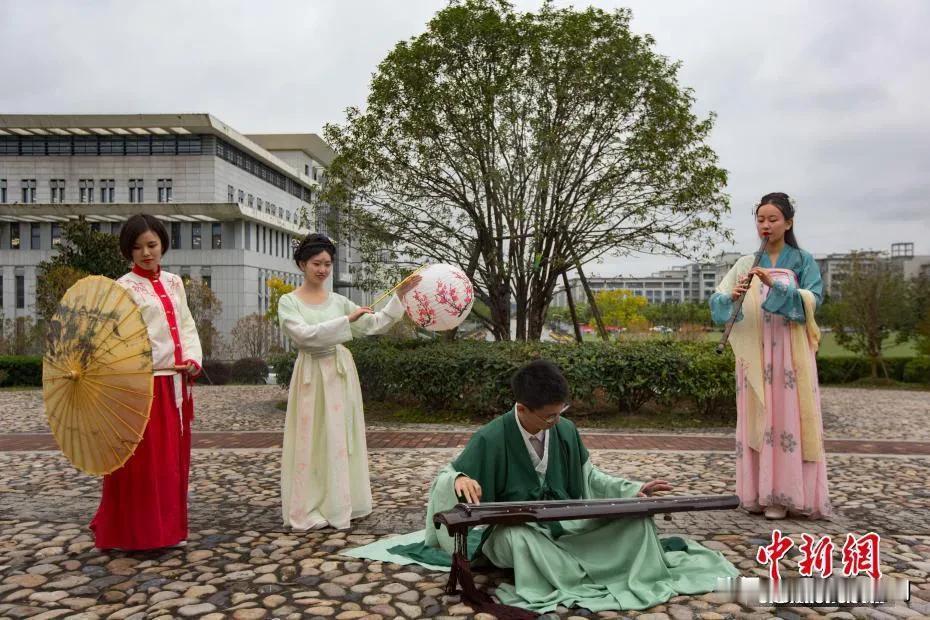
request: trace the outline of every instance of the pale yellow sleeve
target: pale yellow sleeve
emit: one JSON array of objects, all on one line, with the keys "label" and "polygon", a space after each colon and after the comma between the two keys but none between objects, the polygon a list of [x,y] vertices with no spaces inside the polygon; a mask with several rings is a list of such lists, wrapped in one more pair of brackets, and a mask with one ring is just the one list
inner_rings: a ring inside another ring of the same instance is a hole
[{"label": "pale yellow sleeve", "polygon": [[301,314],[297,306],[299,302],[290,295],[285,295],[280,298],[278,308],[279,324],[285,333],[298,348],[319,348],[333,346],[352,340],[352,333],[349,326],[349,320],[347,316],[342,316],[314,324],[307,323]]},{"label": "pale yellow sleeve", "polygon": [[[397,295],[391,295],[389,302],[381,311],[361,316],[358,320],[351,324],[352,333],[358,336],[384,334],[392,325],[402,318],[405,311],[403,304]],[[348,315],[360,306],[345,297],[345,302]]]}]

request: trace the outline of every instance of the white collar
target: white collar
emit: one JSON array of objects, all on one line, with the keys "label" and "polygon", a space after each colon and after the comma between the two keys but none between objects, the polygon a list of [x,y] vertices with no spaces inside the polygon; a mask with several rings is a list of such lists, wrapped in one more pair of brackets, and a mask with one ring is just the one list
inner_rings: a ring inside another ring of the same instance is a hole
[{"label": "white collar", "polygon": [[518,413],[514,407],[514,412],[517,422],[518,427],[520,431],[524,438],[528,441],[530,437],[535,437],[541,441],[545,446],[545,440],[547,436],[548,429],[544,429],[535,434],[535,435],[526,430],[523,426]]}]

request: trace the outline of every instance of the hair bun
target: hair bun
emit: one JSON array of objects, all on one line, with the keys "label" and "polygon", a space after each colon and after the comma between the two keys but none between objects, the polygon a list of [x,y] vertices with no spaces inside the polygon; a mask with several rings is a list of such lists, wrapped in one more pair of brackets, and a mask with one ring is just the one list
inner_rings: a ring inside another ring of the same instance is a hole
[{"label": "hair bun", "polygon": [[328,236],[318,233],[310,233],[299,241],[295,240],[292,242],[293,256],[294,261],[299,265],[299,263],[322,251],[326,251],[330,254],[331,258],[335,258],[336,250],[336,246]]}]

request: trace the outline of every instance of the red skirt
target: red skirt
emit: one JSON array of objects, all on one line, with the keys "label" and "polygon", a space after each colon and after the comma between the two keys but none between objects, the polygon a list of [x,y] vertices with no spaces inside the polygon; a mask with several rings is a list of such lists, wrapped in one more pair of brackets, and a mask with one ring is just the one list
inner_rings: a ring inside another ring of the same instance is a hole
[{"label": "red skirt", "polygon": [[145,550],[172,546],[186,539],[188,534],[188,518],[187,503],[191,448],[190,428],[193,417],[193,404],[185,385],[183,406],[183,421],[179,415],[175,400],[173,376],[155,376],[154,396],[149,419],[141,441],[132,457],[119,469],[104,477],[101,501],[97,512],[90,524],[95,537],[95,546],[102,549]]}]

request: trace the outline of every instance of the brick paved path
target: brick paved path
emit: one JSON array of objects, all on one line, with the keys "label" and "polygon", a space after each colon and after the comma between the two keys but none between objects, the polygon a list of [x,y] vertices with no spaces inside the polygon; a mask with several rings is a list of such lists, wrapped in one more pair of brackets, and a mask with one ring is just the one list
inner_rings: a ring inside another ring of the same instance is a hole
[{"label": "brick paved path", "polygon": [[[733,438],[729,436],[598,433],[582,433],[585,445],[591,449],[684,451],[733,451]],[[463,448],[471,434],[467,432],[368,431],[367,438],[369,449],[400,448]],[[825,446],[828,454],[925,455],[930,455],[930,441],[866,440],[826,439]],[[248,449],[281,447],[282,433],[260,431],[256,432],[194,432],[192,446],[196,449]],[[58,450],[52,434],[43,433],[12,433],[0,435],[0,451]]]}]

